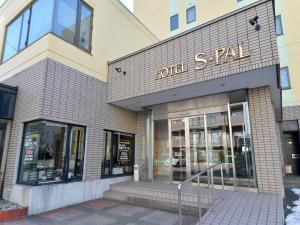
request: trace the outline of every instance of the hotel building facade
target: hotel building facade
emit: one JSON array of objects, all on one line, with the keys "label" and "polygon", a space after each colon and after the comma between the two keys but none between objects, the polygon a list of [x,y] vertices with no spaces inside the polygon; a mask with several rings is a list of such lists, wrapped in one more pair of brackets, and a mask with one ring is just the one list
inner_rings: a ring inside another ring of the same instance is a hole
[{"label": "hotel building facade", "polygon": [[[166,182],[177,183],[213,164],[224,163],[225,189],[271,193],[283,196],[283,185],[282,168],[284,164],[281,145],[282,93],[273,1],[259,1],[216,18],[177,35],[161,41],[117,0],[106,1],[56,0],[16,1],[12,0],[4,3],[0,10],[2,36],[2,63],[0,67],[1,93],[0,104],[1,128],[2,174],[3,198],[29,208],[29,215],[101,197],[110,184],[132,179],[135,164],[139,166],[139,176],[141,180],[158,180]],[[254,20],[258,23],[250,24],[248,20]],[[216,186],[219,175],[216,171]]]},{"label": "hotel building facade", "polygon": [[[280,124],[283,150],[283,160],[285,165],[292,165],[292,170],[294,175],[300,175],[300,147],[299,143],[300,99],[300,95],[299,88],[300,82],[298,74],[300,73],[299,58],[300,45],[298,41],[300,37],[300,33],[298,29],[294,29],[297,25],[294,19],[297,15],[300,5],[300,1],[292,1],[274,0],[275,20],[277,41],[280,63],[280,77],[282,89],[283,122]],[[161,39],[171,37],[194,27],[212,20],[218,17],[256,2],[259,0],[227,0],[223,1],[213,0],[163,0],[161,1],[155,0],[150,2],[144,1],[134,1],[134,12],[142,21],[149,28]]]}]

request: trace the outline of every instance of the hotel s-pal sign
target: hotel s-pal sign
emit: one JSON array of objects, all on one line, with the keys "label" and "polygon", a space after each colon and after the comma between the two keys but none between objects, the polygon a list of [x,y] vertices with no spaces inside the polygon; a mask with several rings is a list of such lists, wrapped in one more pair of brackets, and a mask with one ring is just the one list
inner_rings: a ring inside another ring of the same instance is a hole
[{"label": "hotel s-pal sign", "polygon": [[[238,50],[236,51],[234,47],[234,46],[229,46],[226,48],[221,48],[214,51],[211,57],[208,55],[204,53],[200,53],[196,54],[194,59],[195,59],[196,64],[195,66],[195,70],[203,70],[206,68],[207,64],[211,62],[217,65],[228,63],[230,59],[235,60],[239,60],[245,58],[250,57],[250,54],[245,52],[244,47],[244,43],[242,42],[236,45],[235,48],[236,46]],[[183,73],[189,71],[184,62],[180,62],[182,63],[167,66],[157,70],[155,77],[154,76],[155,80],[161,79],[177,74]]]}]

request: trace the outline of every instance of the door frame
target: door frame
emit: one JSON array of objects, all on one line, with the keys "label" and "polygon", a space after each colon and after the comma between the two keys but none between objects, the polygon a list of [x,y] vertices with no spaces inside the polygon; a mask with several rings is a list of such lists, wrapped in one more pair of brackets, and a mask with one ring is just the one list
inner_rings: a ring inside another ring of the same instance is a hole
[{"label": "door frame", "polygon": [[0,193],[1,197],[2,197],[4,185],[5,176],[7,160],[8,153],[9,139],[12,126],[12,122],[10,121],[3,121],[6,122],[6,128],[4,141],[3,150],[2,159],[0,159],[1,160],[0,177]]},{"label": "door frame", "polygon": [[[172,118],[168,119],[168,123],[169,145],[169,150],[170,170],[170,174],[169,178],[171,183],[175,182],[177,181],[173,181],[173,170],[172,159],[173,153],[172,138],[172,134],[171,125],[172,121],[180,120],[184,120],[185,126],[185,138],[186,160],[186,170],[187,178],[191,177],[191,165],[190,148],[190,144],[189,119],[192,118],[196,118],[200,117],[203,118],[204,122],[205,139],[206,155],[206,161],[208,165],[210,162],[209,158],[208,141],[207,119],[207,114],[211,114],[210,113],[206,113],[204,114],[190,116],[186,116],[177,118]],[[237,181],[235,168],[234,153],[233,145],[232,132],[230,108],[230,106],[228,103],[228,109],[227,113],[229,130],[230,141],[230,149],[232,155],[233,177],[234,185],[234,189],[236,189],[237,185]],[[220,113],[216,111],[211,113]]]}]

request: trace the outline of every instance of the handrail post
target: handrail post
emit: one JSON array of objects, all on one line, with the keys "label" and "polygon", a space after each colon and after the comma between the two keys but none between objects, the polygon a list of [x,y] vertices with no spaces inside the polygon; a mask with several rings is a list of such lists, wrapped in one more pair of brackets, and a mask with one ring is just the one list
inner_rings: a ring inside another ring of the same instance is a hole
[{"label": "handrail post", "polygon": [[181,185],[179,185],[178,188],[178,203],[179,217],[179,225],[182,225],[182,214],[181,199]]},{"label": "handrail post", "polygon": [[214,182],[213,171],[213,167],[211,170],[211,177],[212,191],[211,193],[212,197],[213,211],[214,212],[215,212],[215,208],[214,193]]},{"label": "handrail post", "polygon": [[197,190],[198,198],[198,203],[199,217],[199,225],[203,224],[202,223],[202,212],[201,212],[202,210],[200,206],[200,174],[197,178],[197,188],[198,186]]},{"label": "handrail post", "polygon": [[221,163],[221,175],[222,189],[222,200],[224,200],[224,181],[223,168],[223,163]]}]

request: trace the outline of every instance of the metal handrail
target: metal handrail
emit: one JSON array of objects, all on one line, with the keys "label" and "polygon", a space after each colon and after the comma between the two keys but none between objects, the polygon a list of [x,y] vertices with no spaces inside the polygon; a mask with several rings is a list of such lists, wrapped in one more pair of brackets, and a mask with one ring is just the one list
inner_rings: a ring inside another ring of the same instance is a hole
[{"label": "metal handrail", "polygon": [[[202,219],[202,210],[200,206],[200,176],[207,172],[208,176],[208,187],[210,190],[210,186],[212,186],[211,191],[212,205],[212,210],[215,211],[214,191],[214,181],[213,176],[214,178],[213,172],[215,167],[220,166],[221,172],[222,193],[222,199],[224,195],[224,183],[223,168],[223,164],[225,163],[219,163],[208,167],[202,171],[198,173],[187,179],[179,184],[178,185],[178,200],[179,220],[179,225],[182,225],[182,209],[181,192],[182,186],[186,184],[195,179],[197,179],[197,193],[198,197],[199,221],[199,225],[201,225]],[[209,184],[211,183],[212,185]],[[210,180],[211,177],[211,181]]]}]

